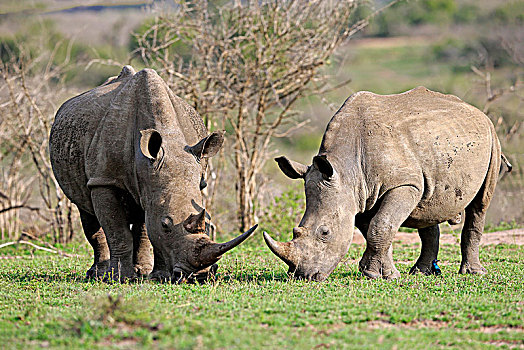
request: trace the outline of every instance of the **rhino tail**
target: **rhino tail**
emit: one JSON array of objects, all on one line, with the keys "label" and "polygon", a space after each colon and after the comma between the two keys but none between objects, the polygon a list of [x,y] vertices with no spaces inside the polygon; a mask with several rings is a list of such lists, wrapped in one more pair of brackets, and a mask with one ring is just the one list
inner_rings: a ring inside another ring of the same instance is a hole
[{"label": "rhino tail", "polygon": [[[512,165],[507,158],[503,153],[501,153],[501,157],[502,161],[506,166],[507,167],[507,171],[508,173],[512,171],[513,167]],[[501,170],[502,172],[502,169]]]}]

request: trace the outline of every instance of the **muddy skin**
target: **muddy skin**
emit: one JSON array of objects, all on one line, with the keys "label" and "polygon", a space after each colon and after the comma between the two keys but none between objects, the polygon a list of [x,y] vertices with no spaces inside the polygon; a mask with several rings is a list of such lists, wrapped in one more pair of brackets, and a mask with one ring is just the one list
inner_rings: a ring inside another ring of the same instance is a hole
[{"label": "muddy skin", "polygon": [[485,114],[454,96],[441,94],[419,87],[404,93],[395,95],[377,95],[370,92],[359,92],[349,97],[329,122],[318,153],[309,167],[283,157],[275,158],[284,174],[293,179],[303,179],[305,183],[306,209],[303,218],[293,232],[293,239],[288,242],[277,242],[264,232],[264,237],[270,249],[289,266],[296,276],[312,280],[323,281],[329,275],[347,252],[353,236],[353,227],[357,226],[367,240],[366,249],[358,267],[367,278],[395,279],[400,276],[392,258],[392,240],[399,227],[417,228],[422,242],[421,254],[410,273],[435,274],[432,264],[437,258],[439,243],[438,223],[464,221],[461,240],[462,261],[459,273],[482,274],[487,273],[479,259],[479,244],[483,231],[485,215],[494,191],[503,155],[492,123]]},{"label": "muddy skin", "polygon": [[161,280],[176,280],[207,277],[215,269],[215,264],[225,252],[249,237],[253,231],[248,231],[231,242],[220,244],[213,242],[206,233],[206,211],[195,204],[203,204],[202,190],[205,185],[204,176],[208,158],[216,154],[223,145],[224,132],[208,133],[202,120],[193,108],[173,94],[165,82],[150,68],[136,73],[131,66],[125,66],[118,77],[110,78],[103,85],[72,98],[63,104],[57,112],[51,131],[49,146],[52,167],[57,180],[67,197],[78,207],[86,237],[94,251],[94,261],[87,273],[88,278],[102,277],[108,280],[125,281],[147,276]]}]

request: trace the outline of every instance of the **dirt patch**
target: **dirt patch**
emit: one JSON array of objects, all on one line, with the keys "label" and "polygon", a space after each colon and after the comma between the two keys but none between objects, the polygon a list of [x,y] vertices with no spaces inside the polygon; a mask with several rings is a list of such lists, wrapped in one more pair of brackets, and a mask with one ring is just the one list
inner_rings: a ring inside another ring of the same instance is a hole
[{"label": "dirt patch", "polygon": [[[389,328],[397,328],[416,329],[425,328],[440,329],[454,327],[452,323],[446,321],[436,320],[415,320],[404,323],[392,323],[387,320],[381,319],[366,322],[367,326],[372,329]],[[490,334],[501,332],[509,332],[524,333],[524,326],[511,327],[500,325],[494,325],[492,326],[483,326],[476,328],[465,328],[464,330],[478,331],[478,332]]]},{"label": "dirt patch", "polygon": [[367,38],[355,40],[350,41],[353,47],[372,48],[394,48],[406,46],[427,45],[432,39],[425,36],[407,36],[405,37],[400,37],[378,38]]},{"label": "dirt patch", "polygon": [[[524,228],[494,232],[484,233],[482,237],[481,245],[511,244],[524,245]],[[397,232],[393,241],[405,244],[413,244],[420,243],[420,239],[417,232],[410,233],[402,232]],[[455,235],[450,233],[441,233],[440,242],[442,244],[460,244],[460,234]],[[365,241],[360,232],[356,231],[353,241],[353,244],[364,245]]]}]

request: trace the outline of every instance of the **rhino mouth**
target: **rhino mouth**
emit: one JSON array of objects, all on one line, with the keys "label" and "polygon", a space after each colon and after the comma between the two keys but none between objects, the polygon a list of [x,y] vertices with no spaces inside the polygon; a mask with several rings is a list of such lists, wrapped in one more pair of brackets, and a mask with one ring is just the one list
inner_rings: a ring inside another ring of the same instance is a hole
[{"label": "rhino mouth", "polygon": [[218,268],[218,264],[214,264],[207,268],[199,271],[193,272],[194,271],[188,272],[185,270],[178,267],[174,268],[171,275],[171,282],[175,284],[182,284],[186,283],[191,284],[196,284],[194,283],[202,284],[215,279]]},{"label": "rhino mouth", "polygon": [[292,278],[294,278],[300,280],[310,281],[321,282],[326,280],[329,275],[321,272],[320,271],[308,272],[297,271],[296,269],[290,267],[288,271],[288,275]]}]

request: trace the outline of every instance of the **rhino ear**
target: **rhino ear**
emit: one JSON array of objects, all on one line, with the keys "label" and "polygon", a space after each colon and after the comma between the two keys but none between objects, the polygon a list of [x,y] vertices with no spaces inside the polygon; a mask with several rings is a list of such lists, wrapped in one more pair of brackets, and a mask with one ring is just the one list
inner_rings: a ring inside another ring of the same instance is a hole
[{"label": "rhino ear", "polygon": [[156,159],[161,147],[162,143],[162,138],[158,131],[154,129],[148,129],[144,130],[141,130],[140,147],[142,154],[146,157],[150,159]]},{"label": "rhino ear", "polygon": [[308,168],[306,165],[296,162],[289,160],[284,156],[279,157],[274,159],[283,173],[291,179],[295,179],[304,178]]},{"label": "rhino ear", "polygon": [[207,210],[203,209],[202,210],[199,214],[190,214],[190,215],[183,223],[185,230],[191,233],[205,233],[206,224],[205,223],[206,211]]},{"label": "rhino ear", "polygon": [[322,174],[325,179],[329,179],[333,176],[334,170],[331,164],[327,159],[325,155],[318,155],[313,158],[313,164]]},{"label": "rhino ear", "polygon": [[198,158],[208,158],[214,156],[219,151],[223,144],[225,131],[216,131],[207,136],[201,140],[196,144],[194,146],[188,147],[189,151]]}]

